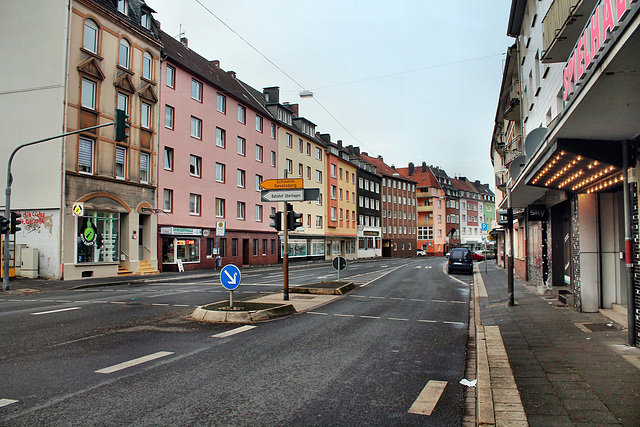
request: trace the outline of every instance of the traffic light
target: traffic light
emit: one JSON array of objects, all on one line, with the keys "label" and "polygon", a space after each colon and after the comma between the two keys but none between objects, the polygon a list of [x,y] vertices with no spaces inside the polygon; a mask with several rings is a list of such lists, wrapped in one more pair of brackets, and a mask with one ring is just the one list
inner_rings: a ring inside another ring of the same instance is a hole
[{"label": "traffic light", "polygon": [[10,231],[13,235],[14,234],[18,231],[22,230],[21,229],[20,225],[22,224],[22,220],[20,219],[22,215],[17,212],[13,211],[11,212]]},{"label": "traffic light", "polygon": [[129,117],[124,110],[116,109],[114,117],[114,137],[115,141],[120,142],[124,141],[130,135],[126,132],[130,126],[127,122],[127,120]]},{"label": "traffic light", "polygon": [[10,231],[10,220],[4,217],[5,216],[0,216],[0,234],[4,234]]},{"label": "traffic light", "polygon": [[276,212],[276,213],[269,215],[270,219],[272,219],[272,221],[269,225],[274,228],[278,231],[282,230],[281,222],[281,218],[282,216],[280,211]]},{"label": "traffic light", "polygon": [[294,212],[295,211],[291,210],[287,212],[288,217],[287,220],[287,228],[289,231],[293,231],[297,229],[298,227],[302,227],[303,223],[302,216],[303,218],[303,214]]}]

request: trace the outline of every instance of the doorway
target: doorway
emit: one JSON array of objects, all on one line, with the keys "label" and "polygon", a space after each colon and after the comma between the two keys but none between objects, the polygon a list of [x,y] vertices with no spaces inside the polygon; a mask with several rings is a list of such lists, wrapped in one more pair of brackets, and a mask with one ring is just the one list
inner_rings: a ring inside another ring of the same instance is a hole
[{"label": "doorway", "polygon": [[250,265],[250,248],[249,239],[243,239],[242,244],[242,264],[246,266]]}]

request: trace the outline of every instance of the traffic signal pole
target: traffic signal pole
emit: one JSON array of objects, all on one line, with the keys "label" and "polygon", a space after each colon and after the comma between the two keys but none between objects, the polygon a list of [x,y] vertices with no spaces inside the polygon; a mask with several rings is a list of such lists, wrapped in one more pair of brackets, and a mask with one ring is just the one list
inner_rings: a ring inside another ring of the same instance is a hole
[{"label": "traffic signal pole", "polygon": [[288,222],[287,224],[288,217],[288,213],[289,203],[284,202],[285,207],[284,209],[282,222],[283,224],[283,238],[284,242],[283,265],[283,299],[288,302],[289,299],[289,282],[288,259]]},{"label": "traffic signal pole", "polygon": [[[75,131],[27,143],[20,145],[13,150],[9,158],[7,168],[7,175],[5,195],[6,195],[5,208],[5,218],[10,219],[11,217],[10,203],[11,199],[11,187],[13,180],[11,173],[11,168],[13,159],[18,150],[25,147],[56,139],[103,127],[114,125],[115,121],[104,124],[82,129]],[[11,230],[7,230],[4,234],[3,249],[3,291],[9,291],[10,245],[9,237],[11,233]]]}]

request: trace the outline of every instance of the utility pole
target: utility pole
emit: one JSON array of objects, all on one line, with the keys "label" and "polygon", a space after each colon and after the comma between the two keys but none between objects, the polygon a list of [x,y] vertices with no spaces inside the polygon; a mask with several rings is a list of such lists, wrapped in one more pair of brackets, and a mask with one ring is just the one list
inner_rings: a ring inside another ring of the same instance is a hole
[{"label": "utility pole", "polygon": [[[284,249],[283,258],[283,300],[288,302],[289,298],[289,282],[288,259],[288,217],[289,203],[284,201],[284,208],[282,220],[283,236]],[[286,179],[288,176],[288,171],[286,168],[284,171],[284,178]]]},{"label": "utility pole", "polygon": [[509,249],[507,255],[508,264],[507,268],[508,276],[507,288],[508,292],[508,306],[514,306],[514,254],[513,221],[513,212],[511,196],[511,189],[507,184],[507,214],[508,222],[507,226],[509,235]]}]

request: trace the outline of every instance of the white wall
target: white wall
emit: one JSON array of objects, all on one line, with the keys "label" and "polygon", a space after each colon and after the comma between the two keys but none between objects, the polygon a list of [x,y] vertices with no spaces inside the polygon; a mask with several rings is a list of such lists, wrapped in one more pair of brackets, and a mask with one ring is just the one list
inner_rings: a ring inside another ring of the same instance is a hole
[{"label": "white wall", "polygon": [[21,244],[25,244],[30,248],[37,248],[39,251],[39,277],[44,278],[57,278],[60,264],[58,245],[58,241],[60,222],[60,211],[56,209],[48,210],[33,210],[21,211],[23,224],[20,231],[16,234],[16,241]]}]

